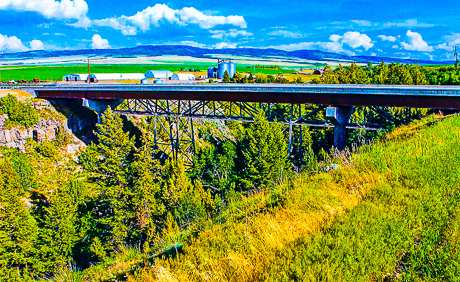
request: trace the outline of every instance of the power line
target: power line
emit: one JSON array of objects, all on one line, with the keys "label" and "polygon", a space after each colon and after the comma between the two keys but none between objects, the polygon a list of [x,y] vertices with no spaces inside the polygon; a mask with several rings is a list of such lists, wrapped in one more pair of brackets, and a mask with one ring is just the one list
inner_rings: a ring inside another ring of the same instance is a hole
[{"label": "power line", "polygon": [[459,62],[458,59],[458,48],[456,45],[454,48],[455,63],[455,67],[457,67]]}]

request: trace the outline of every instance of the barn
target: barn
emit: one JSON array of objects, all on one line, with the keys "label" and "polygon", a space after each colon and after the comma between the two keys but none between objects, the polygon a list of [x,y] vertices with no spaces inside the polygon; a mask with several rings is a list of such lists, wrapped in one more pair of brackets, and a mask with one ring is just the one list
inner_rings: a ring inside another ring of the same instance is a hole
[{"label": "barn", "polygon": [[188,73],[176,73],[178,74],[173,74],[172,79],[173,80],[183,81],[187,81],[196,80],[196,78],[194,74]]},{"label": "barn", "polygon": [[68,74],[63,77],[63,81],[69,82],[72,81],[85,81],[87,79],[88,75],[89,74]]},{"label": "barn", "polygon": [[[138,80],[140,81],[145,78],[144,74],[140,73],[95,73],[91,74],[91,82],[107,81],[128,80]],[[67,82],[74,81],[83,81],[87,82],[88,76],[88,74],[71,74],[63,76],[63,81]]]},{"label": "barn", "polygon": [[323,74],[323,70],[314,70],[313,74],[316,75],[322,75]]},{"label": "barn", "polygon": [[151,79],[157,78],[167,80],[171,80],[173,75],[174,74],[170,71],[164,70],[151,70],[147,72],[146,71],[145,76],[146,78]]}]

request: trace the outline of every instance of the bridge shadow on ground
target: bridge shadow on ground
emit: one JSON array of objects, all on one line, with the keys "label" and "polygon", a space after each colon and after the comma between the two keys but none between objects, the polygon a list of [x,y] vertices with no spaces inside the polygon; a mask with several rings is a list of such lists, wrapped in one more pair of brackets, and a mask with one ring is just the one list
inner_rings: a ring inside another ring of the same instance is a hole
[{"label": "bridge shadow on ground", "polygon": [[[94,133],[97,130],[96,125],[98,122],[98,117],[97,113],[83,106],[82,99],[47,99],[57,111],[64,115],[67,119],[67,127],[71,130],[74,135],[87,145],[93,142],[97,143],[97,139]],[[139,147],[142,133],[141,132],[136,125],[125,116],[121,116],[123,123],[123,130],[130,133],[130,137],[135,136],[135,143],[136,147]]]}]

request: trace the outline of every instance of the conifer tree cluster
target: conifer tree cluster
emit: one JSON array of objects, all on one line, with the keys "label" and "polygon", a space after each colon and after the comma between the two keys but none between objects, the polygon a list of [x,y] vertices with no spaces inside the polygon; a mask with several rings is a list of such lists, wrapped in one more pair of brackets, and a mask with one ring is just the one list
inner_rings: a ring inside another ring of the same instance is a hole
[{"label": "conifer tree cluster", "polygon": [[[124,129],[124,120],[109,108],[103,115],[95,133],[98,142],[90,144],[79,156],[76,172],[61,175],[59,179],[50,179],[46,185],[40,180],[36,171],[41,165],[31,166],[30,159],[37,158],[56,163],[59,147],[65,143],[65,135],[57,142],[44,142],[26,153],[0,150],[0,281],[25,281],[53,276],[61,269],[72,265],[81,270],[96,264],[107,262],[123,249],[133,248],[149,256],[168,246],[188,240],[209,224],[225,221],[228,210],[240,208],[242,198],[254,191],[269,193],[277,185],[292,178],[294,163],[289,161],[290,154],[296,153],[306,171],[315,171],[318,159],[326,160],[332,134],[331,129],[292,130],[303,139],[303,148],[289,148],[286,127],[278,123],[269,123],[261,111],[252,123],[225,122],[232,138],[221,138],[209,133],[200,134],[192,167],[187,167],[180,158],[163,157],[154,141],[153,130],[147,125],[139,126],[142,134],[138,140]],[[429,69],[415,65],[383,64],[374,66],[361,67],[355,64],[333,70],[327,67],[317,83],[378,84],[457,84],[459,75],[456,68]],[[26,127],[34,123],[33,108],[10,96],[0,99],[0,113],[7,114],[9,119]],[[288,117],[292,108],[279,104],[270,109],[273,116]],[[258,76],[257,82],[282,82],[282,76]],[[236,73],[232,81],[248,83],[255,78]],[[353,116],[363,119],[368,113],[362,108],[357,108]],[[405,109],[391,108],[393,115],[400,118],[406,114]],[[302,105],[301,112],[306,113],[318,109],[313,105]],[[360,131],[352,131],[348,138],[352,141],[362,137]],[[411,113],[418,117],[425,115],[426,111],[415,109]],[[313,116],[319,119],[324,116],[324,111],[319,111]]]}]

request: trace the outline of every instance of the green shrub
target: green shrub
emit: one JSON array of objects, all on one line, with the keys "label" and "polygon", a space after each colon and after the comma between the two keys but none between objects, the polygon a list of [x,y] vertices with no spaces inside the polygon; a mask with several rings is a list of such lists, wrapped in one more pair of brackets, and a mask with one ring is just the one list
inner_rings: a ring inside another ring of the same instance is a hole
[{"label": "green shrub", "polygon": [[43,156],[49,158],[53,157],[57,155],[57,149],[55,145],[52,142],[48,141],[44,141],[38,145],[36,149],[38,153],[39,153]]},{"label": "green shrub", "polygon": [[59,147],[69,145],[72,139],[71,133],[70,135],[65,129],[63,125],[60,125],[57,129],[55,138],[53,142],[55,146]]},{"label": "green shrub", "polygon": [[30,105],[24,102],[20,101],[16,98],[10,94],[0,99],[0,114],[4,114],[8,115],[8,119],[6,125],[11,127],[16,126],[23,126],[29,128],[33,126],[37,123],[39,118],[36,110]]}]

